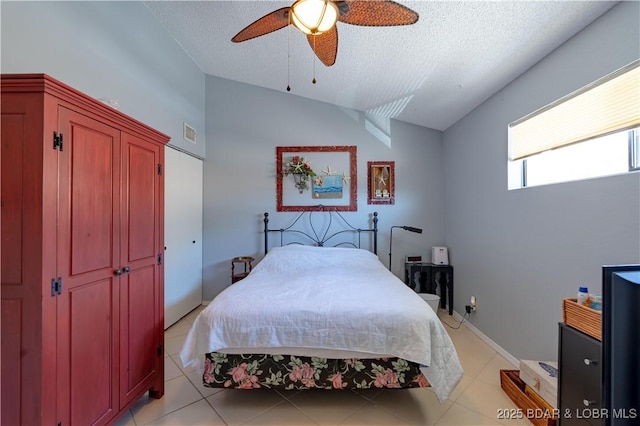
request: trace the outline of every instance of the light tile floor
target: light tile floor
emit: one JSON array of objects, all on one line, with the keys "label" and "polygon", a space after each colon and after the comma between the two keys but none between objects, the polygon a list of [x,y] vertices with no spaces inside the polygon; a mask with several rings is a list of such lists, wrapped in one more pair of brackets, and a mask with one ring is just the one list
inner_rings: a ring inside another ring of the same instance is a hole
[{"label": "light tile floor", "polygon": [[[517,408],[500,387],[499,369],[515,369],[510,363],[463,325],[458,329],[446,327],[455,345],[465,373],[463,378],[448,400],[441,404],[432,389],[345,391],[302,391],[289,393],[264,390],[243,391],[207,388],[202,385],[201,372],[182,368],[178,353],[192,323],[203,307],[199,307],[165,331],[165,396],[159,400],[149,399],[146,394],[118,421],[117,425],[332,425],[360,425],[364,426],[385,425],[528,425],[527,420],[513,421],[497,419],[498,409]],[[441,309],[439,314],[443,321],[455,326],[457,321]]]}]

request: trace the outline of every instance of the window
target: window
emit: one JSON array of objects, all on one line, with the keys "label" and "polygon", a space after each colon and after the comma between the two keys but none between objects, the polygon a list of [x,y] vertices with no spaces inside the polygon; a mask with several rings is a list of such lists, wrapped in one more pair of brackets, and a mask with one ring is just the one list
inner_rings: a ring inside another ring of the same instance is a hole
[{"label": "window", "polygon": [[640,60],[635,62],[509,125],[509,189],[597,177],[640,170]]},{"label": "window", "polygon": [[519,160],[519,167],[522,179],[518,187],[534,186],[619,174],[638,169],[637,159],[633,159],[630,148],[633,144],[634,138],[636,147],[640,130],[631,130],[593,139],[554,150],[547,151]]},{"label": "window", "polygon": [[629,158],[630,170],[640,170],[640,130],[636,129],[631,138],[629,142]]}]

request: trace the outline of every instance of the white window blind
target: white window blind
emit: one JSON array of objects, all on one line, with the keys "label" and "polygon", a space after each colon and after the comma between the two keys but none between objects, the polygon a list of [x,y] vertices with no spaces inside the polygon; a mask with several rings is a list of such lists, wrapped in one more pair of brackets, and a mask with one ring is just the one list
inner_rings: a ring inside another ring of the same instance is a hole
[{"label": "white window blind", "polygon": [[640,59],[627,66],[509,125],[509,160],[517,160],[528,156],[619,131],[640,126]]}]

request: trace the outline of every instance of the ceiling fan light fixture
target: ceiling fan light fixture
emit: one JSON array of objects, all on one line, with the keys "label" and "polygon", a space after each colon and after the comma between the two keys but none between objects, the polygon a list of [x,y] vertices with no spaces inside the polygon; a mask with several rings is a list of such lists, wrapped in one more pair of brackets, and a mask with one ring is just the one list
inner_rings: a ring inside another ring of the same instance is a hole
[{"label": "ceiling fan light fixture", "polygon": [[297,0],[291,8],[291,12],[292,22],[295,26],[306,34],[314,35],[318,35],[332,28],[335,24],[339,15],[338,9],[334,2],[330,0]]}]

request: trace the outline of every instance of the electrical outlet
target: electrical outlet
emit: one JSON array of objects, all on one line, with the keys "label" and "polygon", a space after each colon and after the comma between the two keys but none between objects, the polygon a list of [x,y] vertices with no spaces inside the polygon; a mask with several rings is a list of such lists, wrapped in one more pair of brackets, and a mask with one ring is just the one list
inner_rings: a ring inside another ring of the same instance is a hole
[{"label": "electrical outlet", "polygon": [[476,298],[475,296],[471,296],[470,303],[471,309],[475,311],[477,308]]}]

